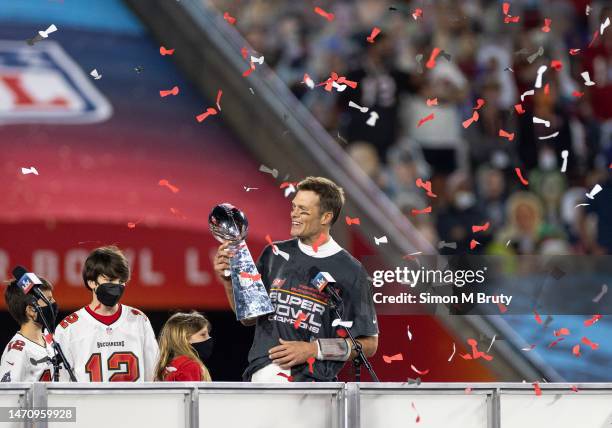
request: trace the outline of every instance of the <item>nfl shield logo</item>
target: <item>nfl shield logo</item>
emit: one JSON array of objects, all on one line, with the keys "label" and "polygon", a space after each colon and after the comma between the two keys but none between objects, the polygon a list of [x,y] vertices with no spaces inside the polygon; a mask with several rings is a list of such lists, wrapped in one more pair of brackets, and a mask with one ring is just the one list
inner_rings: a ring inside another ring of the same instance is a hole
[{"label": "nfl shield logo", "polygon": [[89,123],[107,120],[113,112],[110,104],[90,81],[81,69],[56,42],[47,40],[30,47],[22,41],[0,41],[0,124],[21,123]]}]

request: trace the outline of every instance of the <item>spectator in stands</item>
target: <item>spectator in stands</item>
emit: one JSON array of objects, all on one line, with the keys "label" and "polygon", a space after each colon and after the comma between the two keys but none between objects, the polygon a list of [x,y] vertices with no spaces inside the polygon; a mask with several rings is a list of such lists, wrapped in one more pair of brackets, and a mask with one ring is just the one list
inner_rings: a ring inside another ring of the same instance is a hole
[{"label": "spectator in stands", "polygon": [[388,196],[392,197],[392,189],[390,185],[389,177],[383,165],[381,164],[377,150],[372,144],[364,141],[357,141],[350,144],[347,150],[350,157],[361,167],[362,171],[380,187]]},{"label": "spectator in stands", "polygon": [[210,322],[200,313],[194,311],[189,313],[176,313],[169,318],[163,327],[159,337],[160,357],[155,370],[155,381],[211,381],[211,377],[207,368],[206,364],[212,354],[213,344],[213,339],[210,335]]},{"label": "spectator in stands", "polygon": [[508,244],[518,255],[535,254],[543,223],[543,211],[541,202],[533,193],[526,191],[521,191],[513,194],[508,200],[506,209],[507,223],[498,236],[499,241],[505,245]]}]

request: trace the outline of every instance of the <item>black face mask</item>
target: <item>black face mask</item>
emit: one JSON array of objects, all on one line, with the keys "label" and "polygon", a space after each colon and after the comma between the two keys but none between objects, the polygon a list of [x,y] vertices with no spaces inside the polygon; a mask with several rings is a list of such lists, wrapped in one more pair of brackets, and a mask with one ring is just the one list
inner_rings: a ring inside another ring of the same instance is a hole
[{"label": "black face mask", "polygon": [[124,292],[125,286],[124,284],[105,283],[103,284],[99,284],[95,292],[97,298],[99,302],[106,306],[112,307],[116,305]]},{"label": "black face mask", "polygon": [[212,337],[204,341],[190,344],[193,347],[204,364],[207,365],[210,358],[212,354],[214,342]]},{"label": "black face mask", "polygon": [[[55,327],[56,321],[57,316],[59,311],[58,306],[56,302],[52,302],[50,306],[49,305],[45,306],[40,306],[40,308],[44,317],[47,321],[52,329]],[[36,311],[36,317],[33,321],[43,326],[45,325],[40,318],[40,314]]]}]

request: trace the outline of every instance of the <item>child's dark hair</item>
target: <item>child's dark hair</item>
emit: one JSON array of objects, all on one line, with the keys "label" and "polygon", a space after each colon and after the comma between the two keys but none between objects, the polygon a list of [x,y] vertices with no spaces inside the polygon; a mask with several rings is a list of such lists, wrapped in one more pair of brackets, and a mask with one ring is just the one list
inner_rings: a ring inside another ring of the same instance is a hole
[{"label": "child's dark hair", "polygon": [[106,276],[109,280],[119,279],[123,283],[127,283],[130,277],[130,270],[128,262],[126,258],[119,248],[115,246],[107,246],[95,249],[87,258],[84,264],[82,275],[85,287],[91,291],[87,281],[97,281],[98,276],[102,275]]},{"label": "child's dark hair", "polygon": [[[15,280],[8,284],[5,290],[4,295],[6,305],[10,314],[20,326],[28,322],[28,318],[26,314],[26,307],[32,303],[32,301],[36,299],[32,294],[24,294],[21,288],[17,285],[17,281]],[[42,277],[39,278],[43,284],[37,286],[42,290],[45,291],[54,289],[48,281]]]}]

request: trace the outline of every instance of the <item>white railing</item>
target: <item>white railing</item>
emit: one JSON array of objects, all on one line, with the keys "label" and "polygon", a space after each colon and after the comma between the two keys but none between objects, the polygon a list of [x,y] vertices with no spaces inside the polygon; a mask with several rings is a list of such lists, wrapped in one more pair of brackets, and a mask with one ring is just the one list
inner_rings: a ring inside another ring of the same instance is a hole
[{"label": "white railing", "polygon": [[0,384],[0,406],[25,409],[69,407],[76,407],[76,422],[39,422],[9,426],[110,428],[131,427],[309,428],[380,428],[417,426],[421,428],[506,428],[511,427],[600,428],[612,424],[612,384],[540,384],[541,396],[536,395],[533,385],[517,383],[426,383],[419,386],[399,383],[301,383],[281,384],[229,383],[179,383],[148,383],[76,384],[64,383]]}]

